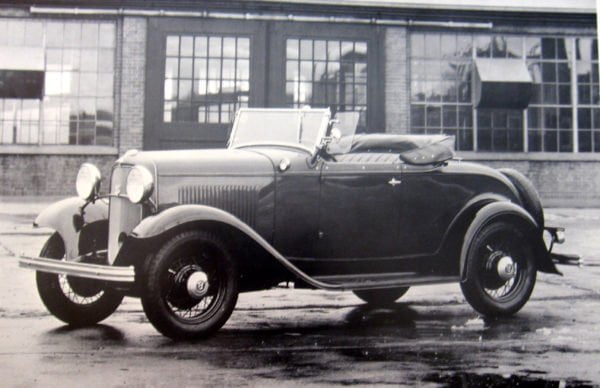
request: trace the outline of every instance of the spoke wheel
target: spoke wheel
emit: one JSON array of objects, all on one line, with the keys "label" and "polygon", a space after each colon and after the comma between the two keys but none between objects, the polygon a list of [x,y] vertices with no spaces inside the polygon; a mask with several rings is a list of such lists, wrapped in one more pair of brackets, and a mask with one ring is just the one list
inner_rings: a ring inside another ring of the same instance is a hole
[{"label": "spoke wheel", "polygon": [[383,306],[392,304],[402,296],[409,290],[409,287],[397,287],[399,288],[384,289],[362,290],[357,290],[353,292],[356,296],[370,305],[377,306]]},{"label": "spoke wheel", "polygon": [[[112,289],[105,289],[100,282],[90,279],[85,279],[59,274],[46,273],[37,271],[36,276],[36,281],[39,294],[46,308],[57,318],[72,326],[83,326],[92,325],[110,316],[119,306],[123,298],[122,294]],[[56,232],[46,243],[39,256],[59,260],[65,260],[65,250],[62,238]]]},{"label": "spoke wheel", "polygon": [[174,339],[197,339],[205,337],[215,332],[227,321],[235,306],[238,294],[238,283],[237,266],[225,244],[218,236],[202,231],[187,231],[175,236],[164,245],[155,256],[148,259],[143,280],[142,304],[149,321],[163,334]]},{"label": "spoke wheel", "polygon": [[466,280],[460,284],[465,297],[475,310],[487,316],[502,316],[511,315],[520,310],[529,298],[534,287],[536,278],[536,270],[534,256],[532,247],[525,235],[513,225],[501,222],[488,225],[481,230],[474,239],[471,245],[468,256]]}]

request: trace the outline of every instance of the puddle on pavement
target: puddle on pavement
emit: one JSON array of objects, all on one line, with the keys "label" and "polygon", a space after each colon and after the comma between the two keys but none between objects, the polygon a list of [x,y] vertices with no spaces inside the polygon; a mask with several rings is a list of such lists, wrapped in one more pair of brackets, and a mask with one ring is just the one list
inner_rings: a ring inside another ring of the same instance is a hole
[{"label": "puddle on pavement", "polygon": [[[517,387],[521,386],[547,388],[592,387],[592,382],[576,380],[555,380],[525,375],[524,376],[516,375],[504,376],[496,374],[455,373],[449,374],[444,374],[434,373],[426,376],[423,380],[424,382],[437,383],[444,387],[484,387],[488,388]],[[532,374],[545,374],[545,372],[535,371],[531,371]]]}]

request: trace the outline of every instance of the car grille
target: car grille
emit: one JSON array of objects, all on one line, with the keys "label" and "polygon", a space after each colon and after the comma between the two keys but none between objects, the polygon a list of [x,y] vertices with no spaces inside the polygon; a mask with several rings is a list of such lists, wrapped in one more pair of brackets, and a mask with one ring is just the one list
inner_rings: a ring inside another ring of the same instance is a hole
[{"label": "car grille", "polygon": [[121,244],[119,240],[122,234],[128,234],[138,225],[142,218],[142,205],[133,204],[126,196],[126,181],[128,173],[132,166],[126,166],[120,165],[113,169],[110,188],[111,192],[109,208],[109,224],[108,255],[109,263],[112,264],[116,258]]}]

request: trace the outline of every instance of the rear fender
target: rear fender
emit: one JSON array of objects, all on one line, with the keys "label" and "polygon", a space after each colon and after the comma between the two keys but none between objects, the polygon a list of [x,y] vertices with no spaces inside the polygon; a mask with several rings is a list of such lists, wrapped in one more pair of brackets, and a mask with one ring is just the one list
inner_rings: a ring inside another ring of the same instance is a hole
[{"label": "rear fender", "polygon": [[98,200],[93,203],[86,204],[85,201],[77,197],[72,197],[54,203],[42,211],[37,217],[34,222],[34,226],[51,228],[57,232],[63,240],[65,245],[65,251],[67,260],[71,260],[80,255],[79,248],[79,240],[82,229],[86,229],[89,225],[103,220],[107,220],[108,216],[108,204],[102,200]]},{"label": "rear fender", "polygon": [[499,220],[507,220],[519,224],[528,235],[532,242],[535,255],[537,267],[539,271],[561,274],[554,265],[546,248],[542,236],[542,230],[532,216],[525,210],[521,207],[511,202],[505,201],[488,203],[477,211],[464,236],[460,256],[460,267],[461,281],[465,281],[467,259],[472,241],[482,228],[483,228],[491,222]]}]

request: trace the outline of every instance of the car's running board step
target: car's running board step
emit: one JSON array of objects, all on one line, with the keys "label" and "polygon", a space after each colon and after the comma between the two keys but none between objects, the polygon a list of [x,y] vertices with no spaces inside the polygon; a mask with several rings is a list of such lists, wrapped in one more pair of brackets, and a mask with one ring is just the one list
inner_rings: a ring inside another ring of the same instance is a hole
[{"label": "car's running board step", "polygon": [[409,272],[411,273],[404,272],[400,273],[386,273],[364,274],[348,275],[316,276],[314,279],[338,289],[355,290],[367,289],[386,288],[420,285],[448,283],[460,281],[459,276],[438,276],[424,275],[417,273]]},{"label": "car's running board step", "polygon": [[67,275],[71,276],[122,283],[133,283],[135,280],[135,271],[133,266],[126,267],[120,266],[114,266],[90,264],[70,261],[64,261],[39,257],[30,257],[20,256],[19,261],[20,267],[32,269],[44,272]]}]

